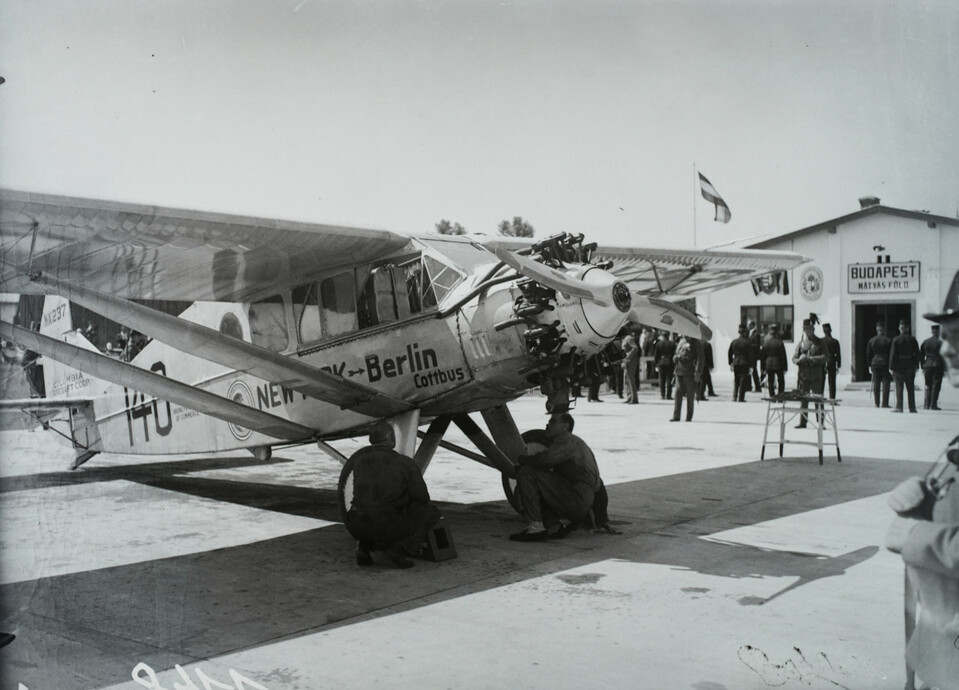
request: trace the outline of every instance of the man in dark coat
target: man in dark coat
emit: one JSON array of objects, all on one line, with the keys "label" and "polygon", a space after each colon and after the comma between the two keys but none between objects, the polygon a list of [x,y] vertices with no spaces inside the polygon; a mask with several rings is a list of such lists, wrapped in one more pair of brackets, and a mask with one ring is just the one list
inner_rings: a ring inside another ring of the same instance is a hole
[{"label": "man in dark coat", "polygon": [[395,451],[395,433],[390,423],[380,422],[371,432],[369,438],[370,445],[354,453],[348,461],[353,463],[353,498],[346,517],[346,528],[357,541],[356,550],[357,565],[372,565],[371,549],[381,549],[397,567],[408,568],[414,564],[406,556],[415,555],[432,528],[440,519],[440,512],[430,501],[430,496],[421,472],[412,459]]},{"label": "man in dark coat", "polygon": [[[824,379],[826,355],[823,342],[815,333],[815,325],[811,319],[805,319],[803,323],[803,335],[796,346],[793,357],[793,362],[798,368],[797,387],[800,393],[817,395],[821,396],[824,389]],[[807,415],[805,411],[809,403],[803,399],[801,406],[800,422],[796,428],[805,428],[807,424]],[[821,408],[821,403],[817,403],[817,409]]]},{"label": "man in dark coat", "polygon": [[687,401],[686,422],[692,421],[694,408],[694,402],[698,385],[701,380],[705,362],[705,357],[701,342],[695,339],[683,337],[679,340],[674,358],[675,366],[676,386],[673,416],[670,421],[676,422],[680,421],[683,396]]},{"label": "man in dark coat", "polygon": [[914,382],[916,371],[919,367],[920,359],[919,345],[915,337],[911,335],[909,321],[901,320],[899,326],[900,334],[893,339],[890,350],[889,361],[889,366],[893,374],[896,396],[896,406],[892,412],[903,413],[903,390],[905,387],[908,398],[910,413],[916,413]]},{"label": "man in dark coat", "polygon": [[704,357],[704,363],[702,375],[698,388],[698,394],[697,399],[701,401],[707,400],[707,392],[710,397],[716,397],[711,377],[711,371],[714,367],[714,358],[712,344],[708,341],[702,341]]},{"label": "man in dark coat", "polygon": [[889,363],[889,352],[892,341],[886,334],[885,323],[876,323],[876,335],[867,342],[866,353],[866,360],[869,364],[872,375],[872,389],[876,408],[880,406],[880,387],[882,391],[882,407],[888,409],[891,378]]},{"label": "man in dark coat", "polygon": [[655,346],[654,351],[655,360],[658,373],[660,391],[662,399],[671,399],[673,391],[674,357],[676,350],[676,342],[670,338],[669,333],[663,331]]},{"label": "man in dark coat", "polygon": [[784,394],[785,390],[785,373],[788,369],[788,358],[783,341],[780,335],[778,323],[772,323],[769,328],[769,332],[764,338],[762,348],[765,369],[767,376],[769,398],[775,398]]},{"label": "man in dark coat", "polygon": [[831,326],[829,323],[824,323],[823,328],[824,334],[822,340],[826,349],[826,373],[828,385],[829,399],[836,399],[836,384],[837,372],[841,367],[841,349],[839,341],[832,337]]},{"label": "man in dark coat", "polygon": [[728,351],[728,363],[734,374],[734,387],[733,400],[739,402],[745,402],[745,394],[749,387],[751,352],[751,347],[747,335],[747,328],[742,323],[738,328],[739,336],[731,342]]},{"label": "man in dark coat", "polygon": [[575,420],[567,413],[551,415],[546,428],[549,444],[546,449],[531,455],[523,455],[518,458],[515,494],[521,513],[528,521],[527,529],[509,536],[511,541],[525,542],[544,541],[551,537],[562,537],[585,516],[593,505],[596,493],[603,485],[594,455],[585,442],[572,434]]},{"label": "man in dark coat", "polygon": [[933,410],[939,410],[938,401],[944,370],[944,362],[940,352],[943,341],[939,338],[940,326],[936,324],[931,327],[932,335],[920,344],[920,363],[923,371],[925,384],[924,401],[924,409]]}]

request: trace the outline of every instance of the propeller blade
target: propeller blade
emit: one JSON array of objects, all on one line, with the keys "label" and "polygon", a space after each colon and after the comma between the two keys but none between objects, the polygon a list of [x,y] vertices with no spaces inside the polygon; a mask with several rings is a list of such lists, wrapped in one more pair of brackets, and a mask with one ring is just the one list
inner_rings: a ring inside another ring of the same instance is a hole
[{"label": "propeller blade", "polygon": [[608,307],[612,304],[607,296],[600,293],[587,283],[579,279],[569,276],[563,272],[549,267],[526,257],[521,256],[500,248],[494,248],[494,252],[499,259],[521,274],[554,290],[583,299],[589,300],[603,307]]},{"label": "propeller blade", "polygon": [[707,341],[711,339],[712,334],[711,329],[694,314],[673,303],[660,299],[633,294],[631,311],[628,318],[631,322],[664,330]]}]

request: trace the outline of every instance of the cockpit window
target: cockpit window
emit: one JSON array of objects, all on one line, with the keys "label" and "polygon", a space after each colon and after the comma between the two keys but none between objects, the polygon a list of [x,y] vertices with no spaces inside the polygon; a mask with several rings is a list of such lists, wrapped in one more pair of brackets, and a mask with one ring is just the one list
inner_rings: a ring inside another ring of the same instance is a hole
[{"label": "cockpit window", "polygon": [[456,269],[429,255],[425,255],[424,262],[434,305],[440,303],[453,288],[463,279],[463,275]]},{"label": "cockpit window", "polygon": [[251,340],[254,344],[275,352],[280,352],[286,349],[289,344],[285,306],[283,299],[279,294],[250,305],[248,314],[250,324]]}]

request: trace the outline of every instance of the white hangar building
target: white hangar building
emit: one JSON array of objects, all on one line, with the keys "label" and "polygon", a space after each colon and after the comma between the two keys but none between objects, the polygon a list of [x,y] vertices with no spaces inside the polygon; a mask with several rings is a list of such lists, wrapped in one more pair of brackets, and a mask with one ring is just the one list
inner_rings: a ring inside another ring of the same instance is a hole
[{"label": "white hangar building", "polygon": [[[931,323],[922,318],[923,313],[940,311],[946,294],[959,266],[959,219],[883,206],[877,197],[861,197],[859,211],[746,246],[750,248],[794,251],[812,260],[795,269],[718,292],[700,301],[699,309],[712,329],[716,374],[726,371],[728,345],[737,335],[737,326],[753,318],[761,328],[778,321],[790,356],[804,319],[814,312],[822,323],[831,323],[833,336],[841,342],[842,361],[838,386],[871,378],[865,358],[866,343],[875,333],[876,322],[884,322],[891,337],[897,333],[899,320],[906,318],[919,342],[930,336]],[[786,387],[795,385],[796,368],[790,363]],[[816,332],[822,336],[821,324]]]}]

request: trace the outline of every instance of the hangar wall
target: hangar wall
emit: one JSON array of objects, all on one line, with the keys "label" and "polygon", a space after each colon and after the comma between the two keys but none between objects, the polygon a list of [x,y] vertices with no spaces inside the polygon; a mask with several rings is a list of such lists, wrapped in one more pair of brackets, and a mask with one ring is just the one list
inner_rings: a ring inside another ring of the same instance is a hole
[{"label": "hangar wall", "polygon": [[[738,323],[751,316],[763,327],[771,320],[781,321],[783,331],[790,336],[785,345],[790,356],[803,319],[815,312],[821,322],[830,323],[843,351],[838,383],[840,388],[852,382],[869,380],[868,365],[865,361],[865,344],[875,333],[876,321],[885,322],[891,334],[897,333],[899,319],[907,319],[920,343],[929,336],[931,323],[922,318],[923,313],[939,311],[951,280],[959,267],[959,219],[881,206],[875,197],[860,199],[860,211],[754,244],[750,248],[795,251],[811,260],[782,276],[770,277],[759,283],[740,285],[706,297],[705,313],[714,332],[715,374],[728,371],[726,355],[730,341],[736,337]],[[786,379],[789,387],[795,384],[796,369],[791,365]]]}]

